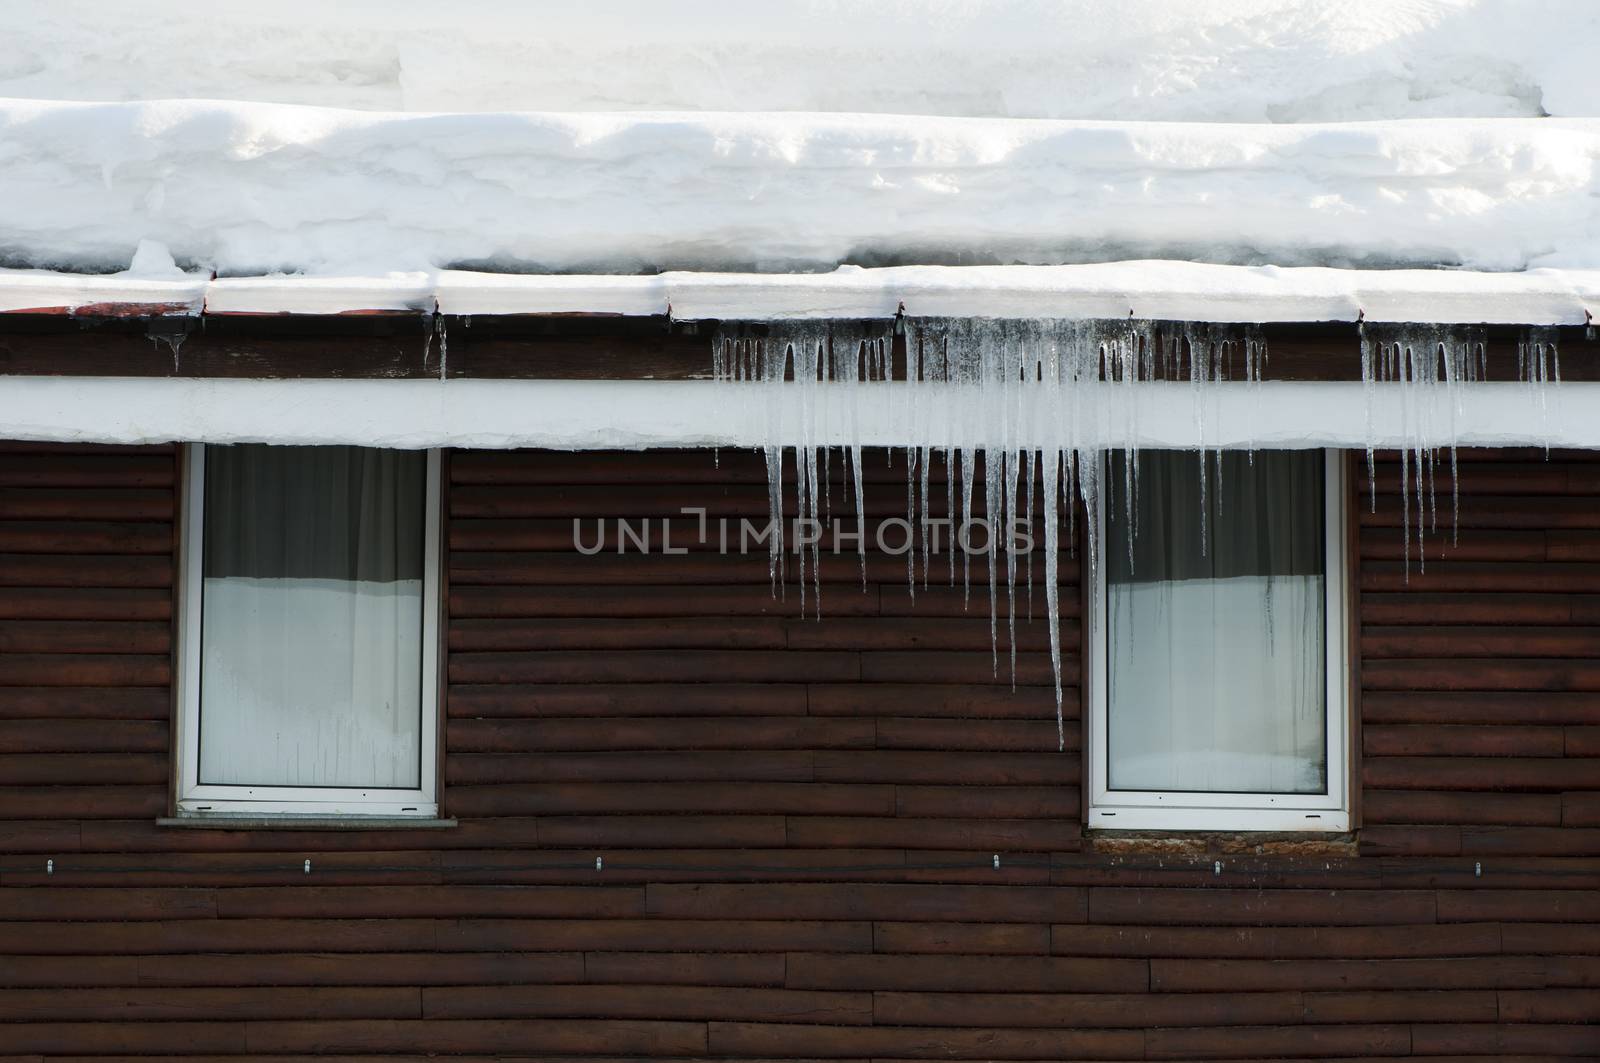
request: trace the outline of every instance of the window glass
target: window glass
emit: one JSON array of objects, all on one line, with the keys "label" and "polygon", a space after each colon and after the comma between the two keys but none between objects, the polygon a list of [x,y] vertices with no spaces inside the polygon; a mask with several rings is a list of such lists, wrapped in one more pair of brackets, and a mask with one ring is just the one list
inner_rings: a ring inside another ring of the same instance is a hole
[{"label": "window glass", "polygon": [[418,788],[421,784],[423,605],[427,454],[351,447],[292,447],[242,445],[208,447],[205,454],[198,782],[203,785]]},{"label": "window glass", "polygon": [[1321,451],[1227,452],[1202,459],[1187,452],[1139,452],[1130,507],[1121,455],[1113,459],[1110,472],[1117,496],[1108,503],[1106,549],[1107,782],[1112,791],[1317,794],[1328,790],[1325,576],[1324,461]]}]

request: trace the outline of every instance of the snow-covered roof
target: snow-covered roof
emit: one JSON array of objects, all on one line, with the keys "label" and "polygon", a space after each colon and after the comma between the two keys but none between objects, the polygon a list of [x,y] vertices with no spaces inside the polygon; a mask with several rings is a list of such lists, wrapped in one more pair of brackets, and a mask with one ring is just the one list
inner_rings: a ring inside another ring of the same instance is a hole
[{"label": "snow-covered roof", "polygon": [[594,0],[586,3],[530,3],[525,0],[216,0],[198,8],[191,0],[0,0],[5,36],[0,96],[90,100],[190,97],[412,111],[731,109],[1173,121],[1291,122],[1360,119],[1595,115],[1600,109],[1591,45],[1600,33],[1600,8],[1590,0],[892,0],[768,0],[739,4],[718,0]]},{"label": "snow-covered roof", "polygon": [[1551,325],[1583,325],[1600,315],[1600,270],[1536,270],[1514,273],[1431,270],[1356,270],[1233,266],[1161,261],[1132,261],[1089,265],[847,268],[816,274],[783,274],[674,272],[645,276],[593,275],[512,275],[450,270],[366,276],[277,276],[215,279],[195,274],[165,279],[126,274],[94,276],[0,269],[0,311],[114,316],[144,314],[352,314],[382,312],[435,312],[457,315],[561,315],[669,316],[681,320],[753,320],[807,318],[887,318],[901,312],[914,317],[1121,318],[1232,322],[1415,322]]},{"label": "snow-covered roof", "polygon": [[240,276],[280,271],[349,274],[464,267],[555,273],[650,273],[668,269],[826,270],[842,263],[1062,263],[1154,258],[1243,264],[1467,267],[1494,270],[1600,266],[1600,119],[1464,119],[1297,125],[1109,122],[776,113],[402,114],[195,100],[97,104],[0,100],[0,250],[11,265],[92,271],[125,267],[141,240],[161,243],[179,263]]},{"label": "snow-covered roof", "polygon": [[0,97],[0,120],[0,311],[153,314],[371,313],[608,314],[737,319],[927,315],[1178,318],[1191,320],[1584,323],[1600,300],[1600,84],[1577,41],[1600,32],[1600,6],[1586,0],[1254,0],[902,0],[891,5],[787,0],[731,8],[715,0],[529,6],[507,0],[214,3],[201,19],[180,0],[64,0],[44,6],[0,0],[8,35]]}]

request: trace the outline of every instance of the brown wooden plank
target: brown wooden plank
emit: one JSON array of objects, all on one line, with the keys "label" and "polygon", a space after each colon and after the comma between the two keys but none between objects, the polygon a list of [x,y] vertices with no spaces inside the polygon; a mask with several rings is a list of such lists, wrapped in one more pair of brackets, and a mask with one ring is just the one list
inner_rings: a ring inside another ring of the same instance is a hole
[{"label": "brown wooden plank", "polygon": [[[1451,492],[1459,492],[1467,506],[1476,498],[1486,495],[1558,495],[1574,491],[1581,492],[1581,486],[1574,485],[1567,464],[1540,460],[1507,460],[1484,462],[1475,454],[1458,461],[1456,474],[1452,475],[1447,461],[1435,469],[1433,488],[1447,500]],[[1398,495],[1401,491],[1402,471],[1398,462],[1385,461],[1375,465],[1375,478],[1369,481],[1364,475],[1361,491],[1365,496],[1375,484],[1380,495]],[[1407,491],[1415,492],[1414,470]]]},{"label": "brown wooden plank", "polygon": [[[1246,1025],[1298,1024],[1302,1019],[1303,1007],[1300,993],[1084,994],[1049,994],[1027,993],[985,994],[881,992],[874,994],[874,1016],[877,1024],[898,1026],[1065,1027],[1138,1028],[1168,1026]],[[1485,994],[1492,1009],[1494,994]],[[1462,1021],[1469,1021],[1477,1015],[1468,1013]]]},{"label": "brown wooden plank", "polygon": [[1021,924],[988,922],[954,923],[949,922],[879,921],[874,924],[874,953],[1006,955],[1047,955],[1050,951],[1050,927],[1040,924]]},{"label": "brown wooden plank", "polygon": [[1429,658],[1400,660],[1368,659],[1363,660],[1362,679],[1364,689],[1385,690],[1450,690],[1600,691],[1600,660],[1481,658],[1463,659]]},{"label": "brown wooden plank", "polygon": [[1565,746],[1564,728],[1551,726],[1398,726],[1367,723],[1362,730],[1363,750],[1367,757],[1394,756],[1454,756],[1469,757],[1492,756],[1563,757]]},{"label": "brown wooden plank", "polygon": [[[997,874],[990,866],[992,854],[936,853],[890,849],[806,849],[789,847],[753,849],[729,848],[673,849],[604,853],[603,879],[612,884],[654,884],[674,882],[796,882],[836,880],[848,877],[851,881],[946,883],[977,880],[980,870],[986,875],[983,884],[1041,884],[1047,881],[1043,870],[1009,866]],[[553,850],[542,853],[463,851],[442,854],[445,880],[496,884],[529,883],[583,884],[594,880],[593,854]]]},{"label": "brown wooden plank", "polygon": [[682,684],[452,684],[448,692],[448,713],[459,718],[753,716],[790,716],[807,714],[808,688],[798,684]]},{"label": "brown wooden plank", "polygon": [[1584,827],[1600,827],[1600,794],[1589,792],[1573,792],[1562,794],[1561,801],[1560,824],[1565,828]]},{"label": "brown wooden plank", "polygon": [[39,1051],[57,1057],[67,1053],[106,1055],[117,1053],[176,1056],[200,1053],[233,1054],[246,1052],[246,1025],[242,1023],[210,1022],[76,1022],[54,1023],[12,1023],[7,1030],[7,1050],[13,1052]]},{"label": "brown wooden plank", "polygon": [[[552,781],[594,782],[615,781],[811,781],[816,753],[797,750],[761,750],[750,752],[674,751],[664,752],[519,754],[519,775]],[[460,775],[481,776],[489,771],[484,759],[460,755],[446,758],[446,781],[454,783]],[[493,761],[503,760],[501,755],[493,755]]]},{"label": "brown wooden plank", "polygon": [[[809,714],[816,716],[871,716],[883,719],[898,716],[1002,719],[1055,719],[1056,709],[1052,688],[1041,686],[1020,686],[1015,689],[988,684],[979,685],[907,683],[903,684],[813,683],[807,689]],[[1079,718],[1078,689],[1070,687],[1063,691],[1063,715],[1070,720]]]},{"label": "brown wooden plank", "polygon": [[[1402,529],[1390,527],[1370,527],[1363,529],[1358,541],[1360,559],[1367,560],[1411,561],[1430,564],[1459,561],[1516,562],[1543,561],[1548,557],[1548,533],[1542,530],[1526,529],[1469,528],[1463,533],[1458,529],[1454,537],[1448,527],[1428,529],[1419,548],[1415,533],[1413,516],[1412,535],[1404,535]],[[1566,560],[1586,560],[1580,557],[1570,557]]]},{"label": "brown wooden plank", "polygon": [[[681,813],[843,815],[894,815],[895,788],[887,786],[800,783],[702,782],[660,783],[615,782],[599,783],[526,783],[519,785],[469,785],[485,780],[469,778],[459,768],[453,777],[463,784],[450,792],[451,809],[456,815],[503,814],[508,808],[524,815],[583,815],[637,813]],[[504,757],[509,769],[495,774],[514,778],[521,774],[520,757]]]},{"label": "brown wooden plank", "polygon": [[1600,990],[1588,989],[1556,989],[1552,990],[1504,990],[1497,993],[1498,1003],[1497,1014],[1489,1019],[1480,1019],[1475,1021],[1501,1021],[1511,1023],[1593,1023],[1600,1014]]},{"label": "brown wooden plank", "polygon": [[1081,748],[1080,728],[1075,721],[1069,721],[1059,730],[1054,720],[1040,721],[1006,720],[960,720],[929,718],[900,717],[880,719],[876,726],[876,745],[881,749],[968,750],[979,753],[993,750],[1032,751],[1075,750]]},{"label": "brown wooden plank", "polygon": [[1591,985],[1600,965],[1600,959],[1585,957],[1520,956],[1502,955],[1468,962],[1458,959],[1352,959],[1280,960],[1157,958],[1151,960],[1151,991],[1172,992],[1205,992],[1223,985],[1234,991],[1265,992],[1285,990],[1469,990]]},{"label": "brown wooden plank", "polygon": [[75,988],[69,993],[56,989],[0,989],[0,1021],[93,1023],[107,1020],[157,1022],[188,1020],[203,1014],[208,1020],[410,1018],[420,1017],[422,992],[413,987],[368,987],[344,986],[337,993],[308,988],[144,988],[130,987],[95,989]]},{"label": "brown wooden plank", "polygon": [[273,887],[229,889],[216,894],[217,913],[220,918],[347,918],[351,919],[418,918],[624,918],[644,914],[644,892],[636,887],[598,885],[584,888],[522,886],[515,889],[465,885],[435,886],[405,886],[386,884],[369,886],[307,887],[288,889]]},{"label": "brown wooden plank", "polygon": [[[975,615],[970,618],[931,618],[916,616],[900,618],[888,623],[876,618],[829,617],[820,623],[814,620],[788,620],[783,623],[790,649],[822,649],[972,651],[989,652],[991,633],[988,617]],[[1015,626],[1015,642],[1018,648],[1036,652],[1048,652],[1048,630],[1041,617],[1031,623],[1020,617]],[[1078,625],[1069,619],[1061,622],[1062,644],[1072,644],[1078,640]],[[1012,642],[1002,614],[998,637],[1002,645],[1009,646]]]},{"label": "brown wooden plank", "polygon": [[[1014,672],[1002,650],[998,660],[988,652],[949,652],[929,653],[884,651],[859,653],[860,680],[870,683],[939,682],[972,683],[990,679],[997,684],[1044,685],[1052,683],[1054,674],[1049,654],[1020,652],[1016,653]],[[1074,656],[1064,656],[1061,665],[1061,682],[1076,684],[1079,678],[1078,663]],[[819,680],[834,680],[835,676],[818,676]]]},{"label": "brown wooden plank", "polygon": [[900,786],[895,788],[894,814],[902,817],[959,818],[975,819],[990,816],[1005,818],[1042,818],[1074,821],[1079,811],[1079,795],[1075,788],[1046,787]]},{"label": "brown wooden plank", "polygon": [[448,631],[451,652],[553,650],[559,649],[633,651],[649,649],[783,649],[788,644],[784,620],[745,617],[737,619],[695,618],[516,619],[506,618],[453,620]]},{"label": "brown wooden plank", "polygon": [[481,1052],[549,1054],[563,1053],[688,1056],[706,1052],[706,1026],[702,1023],[626,1020],[431,1020],[258,1022],[247,1024],[248,1048],[253,1053],[386,1053],[419,1051],[444,1054]]},{"label": "brown wooden plank", "polygon": [[977,757],[962,752],[817,750],[812,756],[814,776],[818,781],[942,785],[1076,785],[1080,776],[1081,758],[1072,754],[999,752]]},{"label": "brown wooden plank", "polygon": [[448,670],[451,683],[592,683],[805,682],[811,679],[856,680],[861,670],[858,654],[842,652],[648,650],[621,654],[604,651],[539,651],[511,653],[454,653],[449,656]]},{"label": "brown wooden plank", "polygon": [[0,920],[36,920],[56,918],[118,921],[216,918],[218,912],[215,891],[205,890],[124,889],[118,888],[29,889],[21,888],[0,890]]},{"label": "brown wooden plank", "polygon": [[55,555],[0,554],[0,586],[38,588],[153,588],[170,589],[173,584],[173,560],[164,556]]},{"label": "brown wooden plank", "polygon": [[0,719],[42,718],[49,720],[94,719],[167,720],[171,710],[170,693],[164,688],[118,687],[95,688],[87,687],[0,687]]},{"label": "brown wooden plank", "polygon": [[0,966],[0,985],[16,987],[176,987],[365,986],[486,985],[555,982],[577,983],[584,980],[584,957],[578,953],[296,953],[274,954],[257,952],[240,954],[33,956],[8,955]]},{"label": "brown wooden plank", "polygon": [[1308,1054],[1321,1058],[1407,1055],[1412,1048],[1411,1027],[1405,1024],[1316,1026],[1308,1024],[1289,1027],[1178,1028],[1147,1030],[1145,1049],[1147,1059],[1281,1057]]},{"label": "brown wooden plank", "polygon": [[1545,561],[1524,563],[1458,562],[1426,566],[1425,570],[1417,565],[1396,561],[1370,560],[1360,564],[1359,582],[1362,592],[1392,593],[1403,592],[1434,593],[1592,594],[1600,592],[1600,564]]},{"label": "brown wooden plank", "polygon": [[438,987],[422,990],[423,1013],[427,1018],[462,1019],[558,1017],[622,1019],[738,1020],[768,1022],[867,1025],[873,1021],[873,1000],[870,994],[758,988],[656,985],[644,986],[585,985],[555,986]]},{"label": "brown wooden plank", "polygon": [[1386,926],[1120,926],[1088,924],[1052,926],[1051,948],[1055,954],[1096,957],[1135,956],[1182,958],[1290,959],[1458,957],[1491,956],[1500,951],[1500,929],[1492,924],[1415,924],[1396,929]]},{"label": "brown wooden plank", "polygon": [[6,443],[8,451],[0,455],[0,487],[85,487],[142,488],[169,487],[174,484],[176,469],[173,451],[115,447],[92,453],[73,453],[58,445],[49,450],[19,453],[12,449],[18,444]]},{"label": "brown wooden plank", "polygon": [[[539,950],[629,951],[729,953],[806,951],[842,961],[844,953],[868,954],[872,946],[871,923],[862,921],[770,920],[722,920],[671,919],[621,920],[459,920],[437,925],[437,947],[472,951]],[[791,958],[789,988],[833,988],[795,984]]]},{"label": "brown wooden plank", "polygon": [[170,775],[170,762],[165,754],[48,754],[30,753],[26,754],[0,754],[0,786],[64,785],[68,786],[150,784],[166,782]]},{"label": "brown wooden plank", "polygon": [[1361,710],[1364,722],[1374,724],[1502,724],[1527,725],[1600,723],[1600,700],[1589,694],[1546,691],[1518,692],[1403,692],[1363,691]]},{"label": "brown wooden plank", "polygon": [[1483,1054],[1529,1053],[1546,1057],[1593,1058],[1600,1050],[1600,1030],[1593,1025],[1500,1024],[1433,1024],[1414,1027],[1412,1049],[1419,1054],[1442,1055],[1448,1053]]},{"label": "brown wooden plank", "polygon": [[[1507,953],[1546,954],[1557,956],[1600,956],[1600,924],[1548,923],[1511,922],[1501,925],[1503,948]],[[1591,985],[1595,983],[1581,980],[1567,984],[1580,985]]]},{"label": "brown wooden plank", "polygon": [[171,652],[171,625],[165,622],[51,620],[0,620],[0,653],[93,654],[158,654]]},{"label": "brown wooden plank", "polygon": [[1366,760],[1362,768],[1364,786],[1392,789],[1420,789],[1520,790],[1526,791],[1576,789],[1600,786],[1600,762],[1574,758],[1508,757],[1385,757]]},{"label": "brown wooden plank", "polygon": [[112,554],[171,554],[175,545],[173,526],[169,523],[133,523],[125,522],[0,520],[0,552],[24,554],[60,554],[83,553]]},{"label": "brown wooden plank", "polygon": [[1384,625],[1440,625],[1445,624],[1556,625],[1575,622],[1592,623],[1589,619],[1579,620],[1575,615],[1575,608],[1600,609],[1600,601],[1591,595],[1493,593],[1436,593],[1411,591],[1399,593],[1368,593],[1362,595],[1359,612],[1363,624]]},{"label": "brown wooden plank", "polygon": [[1067,887],[1008,887],[836,884],[706,885],[653,885],[647,888],[647,908],[652,914],[675,919],[719,916],[725,918],[795,918],[960,920],[978,911],[994,922],[1082,922],[1084,915],[1084,890]]},{"label": "brown wooden plank", "polygon": [[[16,855],[27,853],[74,853],[79,851],[81,839],[80,823],[68,819],[34,820],[0,819],[0,852]],[[24,862],[18,859],[11,866],[19,866]],[[30,861],[37,867],[42,865],[42,861]]]},{"label": "brown wooden plank", "polygon": [[[1600,758],[1600,726],[1567,726],[1564,730],[1564,753],[1567,758]],[[1595,789],[1600,789],[1600,761],[1595,761],[1596,775]]]},{"label": "brown wooden plank", "polygon": [[1469,1022],[1493,1022],[1498,1020],[1498,995],[1491,991],[1386,990],[1347,992],[1311,992],[1302,995],[1304,1020],[1309,1023]]},{"label": "brown wooden plank", "polygon": [[1437,893],[1439,922],[1497,921],[1502,922],[1593,922],[1600,911],[1600,889],[1582,890],[1512,890],[1477,889],[1473,890],[1442,890]]},{"label": "brown wooden plank", "polygon": [[1600,830],[1581,829],[1575,825],[1559,828],[1521,827],[1465,827],[1461,829],[1461,855],[1504,856],[1544,855],[1553,856],[1587,856],[1600,855]]},{"label": "brown wooden plank", "polygon": [[1492,627],[1456,626],[1364,626],[1361,635],[1361,650],[1366,659],[1407,658],[1588,657],[1600,656],[1600,629],[1585,627],[1541,627],[1526,625],[1507,627],[1503,625]]},{"label": "brown wooden plank", "polygon": [[161,589],[73,588],[8,588],[0,598],[0,618],[11,620],[46,621],[167,621],[171,618],[172,598],[170,591]]},{"label": "brown wooden plank", "polygon": [[166,522],[173,518],[176,503],[173,491],[136,488],[90,488],[0,487],[0,521],[81,521]]},{"label": "brown wooden plank", "polygon": [[1088,1030],[946,1029],[918,1027],[856,1027],[712,1022],[710,1026],[710,1049],[718,1055],[743,1055],[763,1058],[803,1053],[821,1056],[974,1059],[1074,1059],[1085,1058],[1134,1059],[1143,1057],[1143,1037],[1138,1030]]},{"label": "brown wooden plank", "polygon": [[[779,587],[774,587],[766,547],[759,542],[747,550],[718,554],[679,554],[647,553],[579,555],[573,552],[453,552],[448,559],[452,586],[496,585],[533,587],[718,585],[766,589],[780,606],[788,602],[790,610],[774,609],[774,615],[800,616],[798,557],[788,557]],[[823,553],[815,571],[807,559],[807,585],[820,573],[822,609],[827,616],[829,602],[837,598],[847,601],[862,594],[862,575],[856,555]],[[888,600],[907,590],[905,558],[870,552],[865,565],[868,586],[882,584]],[[973,595],[978,601],[954,615],[982,615],[986,607],[986,577],[980,574],[987,562],[979,555],[974,558]],[[1042,586],[1045,565],[1041,555],[1032,564],[1035,585]],[[1075,570],[1062,565],[1057,581],[1065,585],[1076,579]],[[1018,564],[1019,591],[1024,594],[1029,565]],[[1000,605],[1004,610],[1004,578],[1001,574]],[[811,602],[815,587],[807,586],[807,600]]]},{"label": "brown wooden plank", "polygon": [[1078,823],[1058,820],[984,818],[962,819],[916,819],[791,815],[787,825],[787,840],[792,844],[811,847],[853,847],[907,845],[923,849],[962,850],[986,849],[1020,852],[1043,852],[1076,848],[1082,834]]},{"label": "brown wooden plank", "polygon": [[1375,890],[1341,891],[1279,889],[1254,891],[1225,889],[1095,888],[1088,891],[1088,922],[1125,925],[1148,924],[1171,925],[1387,925],[1429,923],[1435,921],[1434,898],[1432,892]]},{"label": "brown wooden plank", "polygon": [[[1600,515],[1595,512],[1591,498],[1584,495],[1563,497],[1544,494],[1529,496],[1476,494],[1463,499],[1457,519],[1458,534],[1480,529],[1586,529],[1600,527]],[[1399,495],[1379,494],[1375,511],[1365,506],[1358,511],[1357,518],[1363,528],[1401,527],[1407,520]],[[1447,508],[1438,521],[1439,529],[1434,535],[1448,538],[1450,531],[1450,516]],[[1414,496],[1410,501],[1409,520],[1415,535],[1417,508]]]},{"label": "brown wooden plank", "polygon": [[1477,793],[1399,789],[1378,789],[1368,786],[1363,795],[1365,818],[1372,823],[1430,824],[1434,823],[1459,824],[1559,826],[1561,822],[1561,804],[1559,795],[1481,792]]},{"label": "brown wooden plank", "polygon": [[647,953],[649,952],[586,952],[583,957],[583,980],[591,984],[666,985],[780,987],[784,984],[785,956],[778,953]]},{"label": "brown wooden plank", "polygon": [[309,921],[204,919],[178,921],[127,923],[54,922],[18,922],[6,924],[7,951],[28,955],[123,955],[243,952],[373,952],[424,951],[434,948],[437,922],[425,920],[327,920]]},{"label": "brown wooden plank", "polygon": [[463,753],[589,752],[638,750],[736,750],[872,748],[875,734],[872,721],[848,719],[814,719],[798,717],[724,718],[705,719],[685,718],[618,718],[599,719],[487,720],[452,720],[446,729],[449,749]]},{"label": "brown wooden plank", "polygon": [[752,815],[713,816],[708,815],[628,816],[591,816],[544,817],[538,822],[541,844],[563,847],[710,848],[779,848],[785,843],[785,823],[781,817]]},{"label": "brown wooden plank", "polygon": [[168,726],[164,720],[60,720],[46,718],[36,719],[0,720],[0,753],[64,753],[69,752],[166,753],[169,745]]},{"label": "brown wooden plank", "polygon": [[0,686],[166,686],[171,680],[170,660],[166,655],[136,654],[19,654],[0,655]]},{"label": "brown wooden plank", "polygon": [[[799,597],[775,596],[768,584],[668,584],[660,585],[500,585],[452,585],[449,597],[450,613],[453,618],[504,619],[535,617],[598,617],[602,618],[675,617],[798,616]],[[824,589],[829,617],[874,616],[879,612],[879,586],[875,583],[866,589],[846,583],[832,584]]]},{"label": "brown wooden plank", "polygon": [[5,809],[6,815],[14,818],[119,819],[161,816],[168,810],[167,786],[128,786],[106,785],[84,786],[44,785],[0,787],[0,808]]}]

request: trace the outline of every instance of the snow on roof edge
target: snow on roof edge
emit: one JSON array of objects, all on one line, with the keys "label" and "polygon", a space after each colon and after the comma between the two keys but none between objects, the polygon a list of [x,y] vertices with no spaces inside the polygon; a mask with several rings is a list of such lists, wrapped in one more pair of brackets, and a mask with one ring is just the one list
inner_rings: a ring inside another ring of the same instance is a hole
[{"label": "snow on roof edge", "polygon": [[1513,273],[1442,270],[1362,270],[1313,267],[1236,266],[1170,261],[1128,261],[1075,265],[840,267],[829,273],[799,274],[671,272],[654,275],[513,275],[444,270],[350,276],[275,276],[213,279],[201,273],[161,280],[125,274],[83,275],[36,270],[0,270],[0,312],[122,316],[165,314],[323,315],[437,311],[453,315],[668,315],[679,320],[885,318],[902,311],[912,317],[1109,318],[1275,323],[1355,321],[1527,325],[1585,325],[1600,307],[1600,270],[1538,269]]}]

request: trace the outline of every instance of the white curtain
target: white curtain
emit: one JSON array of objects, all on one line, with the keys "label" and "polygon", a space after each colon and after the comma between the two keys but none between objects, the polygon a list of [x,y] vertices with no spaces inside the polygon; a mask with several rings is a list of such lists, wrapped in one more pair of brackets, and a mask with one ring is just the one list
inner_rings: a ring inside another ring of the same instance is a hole
[{"label": "white curtain", "polygon": [[420,785],[423,536],[426,458],[422,454],[347,447],[249,447],[209,447],[206,453],[201,669],[200,783],[236,785],[413,788]]},{"label": "white curtain", "polygon": [[[1204,476],[1197,455],[1150,451],[1137,457],[1137,489],[1111,504],[1107,541],[1108,783],[1115,790],[1314,793],[1326,791],[1323,466],[1318,452],[1228,453],[1208,460]],[[1124,485],[1125,468],[1113,462],[1113,484]]]}]

